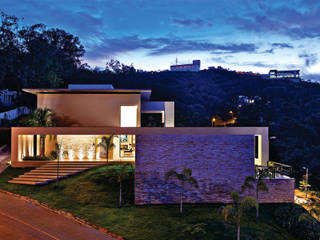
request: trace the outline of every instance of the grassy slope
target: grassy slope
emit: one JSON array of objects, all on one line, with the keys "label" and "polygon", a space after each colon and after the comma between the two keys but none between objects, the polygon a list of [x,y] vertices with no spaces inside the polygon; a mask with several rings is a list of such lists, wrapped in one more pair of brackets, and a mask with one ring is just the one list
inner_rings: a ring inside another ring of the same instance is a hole
[{"label": "grassy slope", "polygon": [[[177,205],[145,206],[133,206],[133,174],[125,180],[126,190],[124,194],[126,207],[117,208],[118,198],[118,184],[110,182],[105,177],[106,167],[102,167],[91,170],[74,177],[60,181],[61,188],[58,190],[54,188],[54,183],[44,186],[26,186],[6,183],[8,180],[28,170],[29,169],[18,169],[8,168],[5,172],[0,175],[0,188],[38,200],[56,208],[62,209],[97,225],[119,234],[129,239],[178,239],[183,229],[198,223],[206,223],[204,229],[208,234],[200,239],[233,239],[234,235],[234,229],[231,224],[225,225],[222,218],[217,212],[220,205],[186,205],[183,217],[179,216]],[[261,217],[258,222],[253,218],[242,224],[242,235],[243,239],[261,239],[265,240],[296,239],[285,230],[276,224],[272,217],[275,205],[264,205],[261,210]],[[184,235],[181,239],[194,239]]]}]

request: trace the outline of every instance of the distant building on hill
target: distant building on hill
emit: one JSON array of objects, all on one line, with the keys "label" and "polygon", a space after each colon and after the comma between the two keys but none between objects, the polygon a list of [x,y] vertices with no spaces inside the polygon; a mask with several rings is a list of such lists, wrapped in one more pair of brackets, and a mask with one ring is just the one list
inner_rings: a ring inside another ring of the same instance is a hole
[{"label": "distant building on hill", "polygon": [[171,65],[170,68],[171,71],[193,71],[197,72],[200,71],[200,60],[194,60],[193,59],[192,64],[181,64]]},{"label": "distant building on hill", "polygon": [[12,106],[15,102],[16,99],[18,95],[18,92],[16,91],[10,91],[7,89],[3,89],[5,90],[0,90],[0,104],[3,106]]},{"label": "distant building on hill", "polygon": [[290,80],[294,82],[299,82],[301,81],[300,74],[300,70],[270,70],[268,75],[267,76],[268,79],[281,79]]}]

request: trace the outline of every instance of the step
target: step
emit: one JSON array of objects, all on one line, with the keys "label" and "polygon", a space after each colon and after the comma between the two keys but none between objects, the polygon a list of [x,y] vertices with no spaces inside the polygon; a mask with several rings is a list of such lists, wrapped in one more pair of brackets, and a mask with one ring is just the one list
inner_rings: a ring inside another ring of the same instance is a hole
[{"label": "step", "polygon": [[[42,172],[36,173],[28,172],[24,174],[27,175],[46,175],[50,176],[48,175],[53,176],[57,176],[57,173],[48,173]],[[65,176],[70,175],[70,173],[59,173],[59,176]]]},{"label": "step", "polygon": [[38,170],[40,168],[56,169],[57,167],[62,168],[91,168],[95,166],[85,165],[59,165],[61,166],[55,165],[44,165],[39,167],[38,166]]},{"label": "step", "polygon": [[[59,167],[59,170],[86,170],[91,168],[73,167],[61,167],[63,166]],[[40,167],[34,170],[52,170],[57,171],[58,168],[57,167],[53,168],[44,167]]]},{"label": "step", "polygon": [[11,180],[7,182],[12,183],[19,184],[34,185],[43,185],[48,184],[47,182],[43,182],[27,181],[23,181]]},{"label": "step", "polygon": [[[58,171],[55,169],[36,169],[34,170],[29,171],[32,172],[50,172],[55,173]],[[79,172],[84,171],[79,169],[74,170],[70,169],[71,170],[59,169],[59,172],[67,172],[65,173],[70,172]]]},{"label": "step", "polygon": [[[70,165],[81,165],[85,164],[94,165],[104,165],[108,163],[104,162],[84,162],[86,161],[78,162],[68,162],[64,161],[66,162],[61,162],[58,164],[63,165],[63,164]],[[54,163],[48,163],[45,165],[54,165],[59,163],[56,162],[52,162]]]},{"label": "step", "polygon": [[[44,175],[39,175],[35,174],[33,175],[20,175],[19,178],[24,178],[26,179],[31,178],[46,179],[55,179],[57,178],[56,174],[55,176],[51,175],[52,176]],[[65,176],[60,176],[59,174],[59,178],[61,178]]]},{"label": "step", "polygon": [[42,179],[36,178],[22,178],[18,177],[11,180],[18,181],[26,181],[41,182],[45,182],[52,181],[55,179],[48,179],[40,178]]}]

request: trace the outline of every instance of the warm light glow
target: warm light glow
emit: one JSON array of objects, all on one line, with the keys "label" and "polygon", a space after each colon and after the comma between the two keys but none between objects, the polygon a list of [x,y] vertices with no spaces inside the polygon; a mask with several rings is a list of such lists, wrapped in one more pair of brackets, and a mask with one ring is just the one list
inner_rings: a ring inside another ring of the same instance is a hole
[{"label": "warm light glow", "polygon": [[91,146],[88,151],[88,158],[89,160],[93,160],[95,149],[95,147],[93,146]]},{"label": "warm light glow", "polygon": [[69,149],[68,152],[68,157],[70,161],[71,159],[71,162],[74,158],[74,150],[73,149]]},{"label": "warm light glow", "polygon": [[122,127],[137,127],[137,106],[121,106],[121,110],[120,125]]},{"label": "warm light glow", "polygon": [[59,160],[63,160],[64,158],[63,154],[64,150],[64,148],[61,144],[59,155]]},{"label": "warm light glow", "polygon": [[79,160],[82,160],[84,157],[84,151],[82,147],[81,146],[78,150],[78,155],[77,153]]}]

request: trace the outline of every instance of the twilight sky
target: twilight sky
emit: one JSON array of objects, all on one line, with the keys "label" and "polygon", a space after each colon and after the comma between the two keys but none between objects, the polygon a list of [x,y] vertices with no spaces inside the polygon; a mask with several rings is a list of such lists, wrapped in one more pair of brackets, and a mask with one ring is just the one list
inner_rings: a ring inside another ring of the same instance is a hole
[{"label": "twilight sky", "polygon": [[320,40],[320,0],[183,0],[56,0],[1,0],[0,10],[8,14],[24,18],[22,25],[29,25],[39,23],[44,23],[50,28],[61,28],[79,37],[86,50],[83,62],[88,62],[90,66],[104,66],[106,61],[112,58],[117,59],[127,64],[133,64],[136,68],[147,70],[169,69],[170,65],[177,57],[179,62],[193,61],[191,59],[201,59],[202,69],[212,66],[221,66],[235,70],[266,73],[271,69],[300,69],[305,77],[311,79],[320,79]]}]

